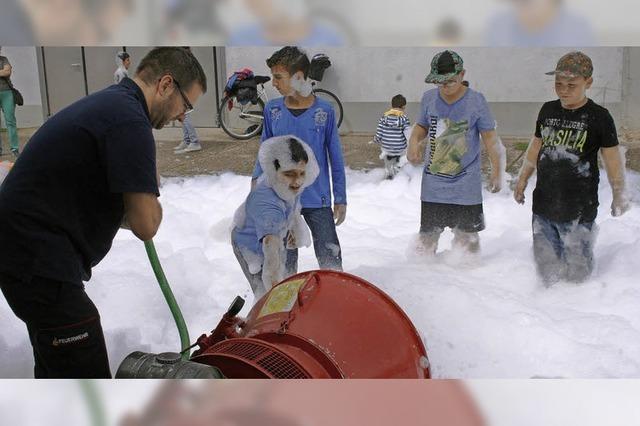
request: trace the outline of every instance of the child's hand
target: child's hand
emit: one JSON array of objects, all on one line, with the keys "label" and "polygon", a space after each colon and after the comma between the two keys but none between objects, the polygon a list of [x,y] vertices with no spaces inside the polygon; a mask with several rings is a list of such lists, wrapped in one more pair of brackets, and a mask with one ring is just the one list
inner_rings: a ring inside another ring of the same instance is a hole
[{"label": "child's hand", "polygon": [[346,210],[347,206],[344,204],[335,204],[334,207],[333,211],[334,215],[335,225],[338,226],[343,223],[346,217]]},{"label": "child's hand", "polygon": [[524,204],[525,199],[524,192],[526,188],[527,184],[527,181],[523,179],[519,179],[514,190],[514,197],[515,201],[519,204]]},{"label": "child's hand", "polygon": [[627,198],[622,194],[614,194],[613,199],[611,205],[611,216],[617,217],[622,215],[630,209],[630,204]]},{"label": "child's hand", "polygon": [[500,176],[498,175],[492,175],[490,179],[489,186],[488,190],[493,193],[496,193],[500,191],[502,186],[500,180]]}]

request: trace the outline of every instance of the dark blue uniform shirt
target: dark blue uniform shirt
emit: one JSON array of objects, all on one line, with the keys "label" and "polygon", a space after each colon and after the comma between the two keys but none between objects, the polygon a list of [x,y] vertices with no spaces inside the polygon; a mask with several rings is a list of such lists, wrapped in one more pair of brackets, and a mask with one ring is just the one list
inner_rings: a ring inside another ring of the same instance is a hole
[{"label": "dark blue uniform shirt", "polygon": [[123,193],[130,192],[159,194],[156,173],[156,152],[148,108],[142,91],[132,79],[125,79],[118,85],[114,85],[75,102],[47,120],[30,140],[0,189],[0,271],[29,281],[34,275],[81,285],[90,278],[92,267],[102,260],[109,250],[124,215]]}]

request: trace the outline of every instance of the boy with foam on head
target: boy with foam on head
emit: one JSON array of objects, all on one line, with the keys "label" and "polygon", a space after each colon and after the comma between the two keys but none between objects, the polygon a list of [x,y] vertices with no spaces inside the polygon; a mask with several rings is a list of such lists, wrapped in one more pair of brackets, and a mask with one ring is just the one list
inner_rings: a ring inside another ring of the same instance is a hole
[{"label": "boy with foam on head", "polygon": [[[261,140],[264,141],[272,137],[292,134],[305,141],[313,151],[318,163],[319,173],[318,179],[302,193],[301,200],[302,208],[301,212],[311,231],[316,258],[321,269],[342,270],[342,255],[336,229],[346,218],[346,181],[342,149],[337,129],[335,112],[330,103],[313,94],[311,81],[308,77],[310,62],[306,53],[294,46],[286,46],[273,54],[266,62],[272,73],[272,84],[283,97],[270,100],[264,108],[264,126]],[[287,274],[294,274],[297,270],[298,249],[287,251]],[[254,182],[263,172],[259,160],[254,169],[253,178]]]},{"label": "boy with foam on head", "polygon": [[537,181],[533,196],[533,216],[532,221],[534,254],[538,273],[547,285],[560,280],[582,282],[589,277],[593,269],[593,246],[596,234],[595,220],[597,215],[599,174],[597,155],[601,154],[613,194],[611,209],[612,216],[619,216],[628,210],[629,204],[624,192],[625,186],[624,165],[619,148],[615,123],[608,110],[594,102],[585,95],[592,84],[593,65],[590,58],[582,52],[570,52],[559,59],[555,70],[546,74],[555,76],[555,90],[559,99],[545,103],[539,112],[534,135],[527,151],[514,193],[514,199],[522,205],[525,199],[524,193],[529,178],[537,170]]},{"label": "boy with foam on head", "polygon": [[418,165],[424,160],[420,149],[420,142],[427,137],[426,162],[422,176],[420,242],[427,254],[435,254],[440,236],[445,227],[450,227],[454,234],[453,245],[471,253],[478,252],[480,248],[478,232],[485,229],[482,200],[481,149],[481,139],[491,163],[491,175],[488,189],[492,192],[498,192],[501,186],[504,163],[501,153],[501,145],[495,129],[495,121],[483,95],[467,87],[464,83],[465,71],[462,58],[455,52],[447,50],[435,55],[431,63],[431,70],[424,82],[436,84],[437,88],[424,93],[417,122],[412,132],[409,143],[408,160]]},{"label": "boy with foam on head", "polygon": [[258,155],[258,160],[263,172],[245,201],[235,213],[232,235],[232,243],[235,254],[257,300],[273,286],[285,278],[286,248],[291,249],[310,245],[309,232],[300,215],[301,206],[300,199],[303,190],[313,184],[319,173],[318,165],[312,149],[300,139],[292,135],[272,137],[262,142]]},{"label": "boy with foam on head", "polygon": [[400,157],[405,155],[407,147],[407,140],[405,133],[410,127],[410,119],[405,115],[406,99],[403,95],[399,94],[392,98],[392,108],[384,113],[379,120],[373,141],[381,146],[381,159],[385,160],[386,178],[391,180],[398,173]]}]

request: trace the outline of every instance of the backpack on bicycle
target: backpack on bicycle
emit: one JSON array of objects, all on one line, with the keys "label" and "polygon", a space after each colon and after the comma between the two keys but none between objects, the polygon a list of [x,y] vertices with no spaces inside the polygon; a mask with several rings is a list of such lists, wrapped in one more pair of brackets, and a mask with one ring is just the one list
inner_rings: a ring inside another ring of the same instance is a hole
[{"label": "backpack on bicycle", "polygon": [[313,80],[320,82],[323,79],[324,71],[331,66],[331,63],[328,56],[325,54],[320,53],[313,56],[312,60],[311,60],[309,69],[309,73],[308,77]]},{"label": "backpack on bicycle", "polygon": [[244,105],[250,102],[256,104],[258,100],[257,82],[253,73],[250,69],[246,68],[233,73],[229,78],[225,86],[225,95],[231,95],[235,96],[238,102]]}]

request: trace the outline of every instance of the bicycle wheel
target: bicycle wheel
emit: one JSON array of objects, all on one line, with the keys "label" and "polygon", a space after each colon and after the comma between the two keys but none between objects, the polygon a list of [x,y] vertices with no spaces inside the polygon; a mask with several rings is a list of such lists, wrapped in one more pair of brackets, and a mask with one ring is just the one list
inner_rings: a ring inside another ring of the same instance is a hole
[{"label": "bicycle wheel", "polygon": [[263,125],[263,117],[264,103],[262,99],[258,98],[257,104],[248,103],[243,105],[233,96],[226,96],[219,105],[218,110],[218,120],[223,130],[230,136],[235,139],[244,140],[250,139],[261,133]]},{"label": "bicycle wheel", "polygon": [[315,89],[314,87],[313,93],[317,96],[327,101],[332,105],[336,115],[336,121],[338,129],[342,123],[343,119],[343,107],[339,99],[336,95],[329,91],[324,89],[319,88]]}]

